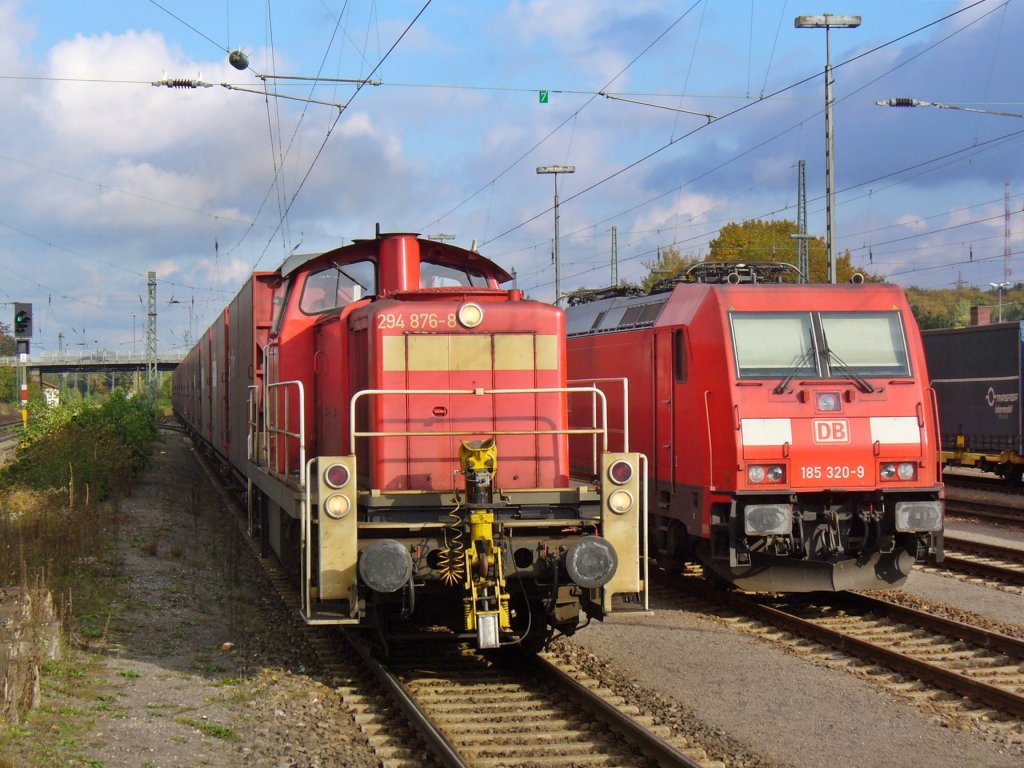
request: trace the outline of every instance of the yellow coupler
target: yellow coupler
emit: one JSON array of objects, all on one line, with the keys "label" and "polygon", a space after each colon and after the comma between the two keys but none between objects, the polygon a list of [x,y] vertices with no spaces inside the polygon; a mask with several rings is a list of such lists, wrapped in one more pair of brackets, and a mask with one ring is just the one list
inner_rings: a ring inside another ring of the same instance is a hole
[{"label": "yellow coupler", "polygon": [[466,481],[466,491],[470,509],[469,521],[470,543],[465,552],[465,569],[464,626],[467,631],[476,631],[480,648],[496,647],[499,643],[499,631],[510,631],[509,596],[506,589],[501,551],[494,543],[494,516],[490,509],[473,509],[474,504],[490,504],[493,497],[493,483],[497,466],[497,451],[494,439],[483,441],[462,442],[460,449],[460,462]]}]

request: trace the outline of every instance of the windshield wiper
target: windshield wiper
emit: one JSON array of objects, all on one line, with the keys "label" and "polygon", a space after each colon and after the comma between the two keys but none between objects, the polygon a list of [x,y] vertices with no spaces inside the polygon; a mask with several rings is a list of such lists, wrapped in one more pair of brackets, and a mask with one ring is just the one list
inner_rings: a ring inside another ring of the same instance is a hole
[{"label": "windshield wiper", "polygon": [[855,372],[829,347],[825,333],[822,327],[822,338],[825,345],[825,349],[830,367],[837,370],[854,383],[863,393],[870,393],[875,391],[875,388],[861,376]]},{"label": "windshield wiper", "polygon": [[331,263],[337,271],[339,273],[347,278],[364,291],[369,293],[369,289],[356,279],[349,274],[338,264],[332,260]]},{"label": "windshield wiper", "polygon": [[783,394],[789,384],[793,379],[803,368],[805,363],[814,355],[813,330],[810,330],[811,338],[811,343],[808,349],[803,352],[793,365],[789,372],[777,386],[773,390],[773,394]]}]

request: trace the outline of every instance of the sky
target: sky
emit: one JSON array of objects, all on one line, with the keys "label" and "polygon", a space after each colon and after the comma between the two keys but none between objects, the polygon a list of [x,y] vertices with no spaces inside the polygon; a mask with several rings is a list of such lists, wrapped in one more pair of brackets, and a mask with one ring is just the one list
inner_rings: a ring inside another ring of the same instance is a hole
[{"label": "sky", "polygon": [[[903,286],[934,288],[1024,281],[1024,0],[679,0],[492,0],[481,2],[442,0],[139,0],[87,3],[76,0],[0,0],[0,304],[0,320],[9,324],[15,301],[34,306],[33,354],[144,350],[148,272],[156,272],[158,350],[186,350],[256,270],[273,270],[291,253],[316,253],[383,232],[417,232],[476,249],[515,274],[515,285],[537,300],[554,301],[552,250],[555,183],[559,198],[561,291],[610,284],[614,226],[619,280],[640,280],[664,247],[702,258],[723,225],[750,220],[797,219],[798,162],[805,161],[808,233],[825,236],[825,30],[794,28],[795,16],[828,13],[861,16],[861,26],[827,34],[834,81],[836,244],[857,266]],[[879,107],[876,100],[902,97],[978,110]],[[573,165],[574,174],[539,175],[538,166]],[[238,49],[249,59],[248,70],[232,68],[227,54]],[[153,85],[178,81],[200,87]]]}]

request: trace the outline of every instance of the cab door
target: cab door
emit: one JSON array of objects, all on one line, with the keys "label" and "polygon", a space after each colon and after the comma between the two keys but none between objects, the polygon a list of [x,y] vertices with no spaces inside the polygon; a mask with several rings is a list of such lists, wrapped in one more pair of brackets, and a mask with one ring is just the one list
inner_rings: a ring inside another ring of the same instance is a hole
[{"label": "cab door", "polygon": [[654,360],[654,456],[650,457],[654,464],[655,488],[660,492],[670,492],[674,484],[675,448],[673,437],[674,425],[674,409],[673,394],[676,364],[674,356],[674,334],[680,332],[669,329],[654,329]]}]

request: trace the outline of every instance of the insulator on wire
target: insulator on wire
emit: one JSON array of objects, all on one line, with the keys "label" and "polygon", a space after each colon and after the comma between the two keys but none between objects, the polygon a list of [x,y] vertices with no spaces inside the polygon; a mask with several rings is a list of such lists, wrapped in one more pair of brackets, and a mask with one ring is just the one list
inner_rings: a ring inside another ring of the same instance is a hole
[{"label": "insulator on wire", "polygon": [[188,89],[193,89],[210,87],[212,85],[198,79],[182,78],[168,78],[166,77],[161,80],[152,82],[152,86],[165,86],[169,88]]}]

